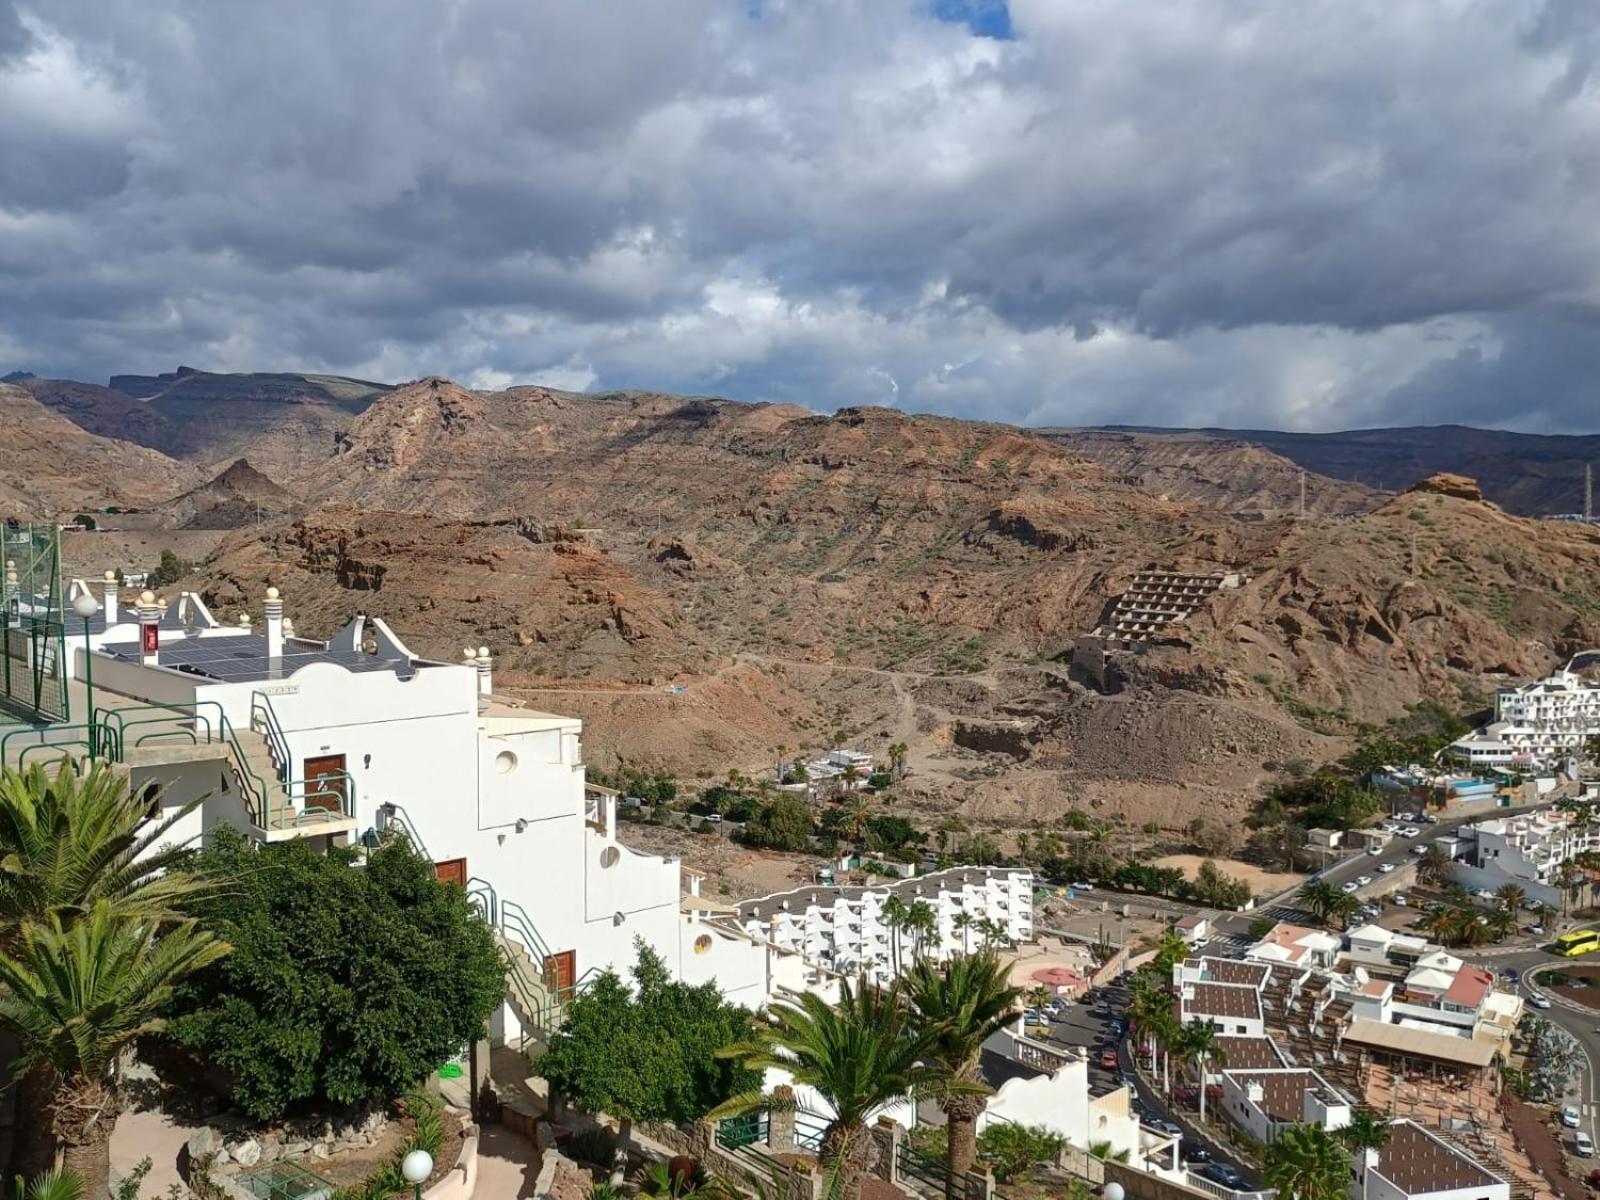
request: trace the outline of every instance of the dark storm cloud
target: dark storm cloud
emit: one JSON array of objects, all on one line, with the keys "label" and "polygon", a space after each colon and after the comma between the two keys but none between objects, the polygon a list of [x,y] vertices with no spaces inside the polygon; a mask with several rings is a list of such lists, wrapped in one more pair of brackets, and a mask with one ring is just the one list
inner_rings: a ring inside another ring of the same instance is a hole
[{"label": "dark storm cloud", "polygon": [[1449,419],[1563,430],[1594,426],[1600,402],[1584,394],[1600,341],[1600,74],[1600,10],[1583,0],[1332,0],[1302,5],[1182,0],[684,0],[680,3],[478,0],[221,5],[205,0],[0,3],[0,366],[97,378],[118,370],[312,368],[398,379],[436,371],[490,386],[538,377],[572,386],[649,386],[831,405],[881,403],[1015,421],[1326,426]]}]

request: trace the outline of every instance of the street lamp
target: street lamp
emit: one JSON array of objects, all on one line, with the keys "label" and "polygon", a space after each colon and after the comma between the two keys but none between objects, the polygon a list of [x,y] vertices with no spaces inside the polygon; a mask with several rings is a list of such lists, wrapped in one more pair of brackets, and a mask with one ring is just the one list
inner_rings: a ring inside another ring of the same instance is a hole
[{"label": "street lamp", "polygon": [[1113,1181],[1105,1184],[1101,1190],[1100,1194],[1103,1200],[1124,1200],[1125,1192],[1121,1184]]},{"label": "street lamp", "polygon": [[421,1186],[431,1174],[434,1165],[432,1156],[426,1150],[416,1149],[405,1155],[401,1165],[401,1172],[405,1180],[413,1185],[414,1193],[414,1200],[421,1200]]},{"label": "street lamp", "polygon": [[96,733],[92,676],[92,655],[90,621],[100,607],[92,594],[85,588],[73,601],[73,610],[83,621],[85,648],[85,683],[87,703],[89,755],[91,759],[97,756],[98,744]]}]

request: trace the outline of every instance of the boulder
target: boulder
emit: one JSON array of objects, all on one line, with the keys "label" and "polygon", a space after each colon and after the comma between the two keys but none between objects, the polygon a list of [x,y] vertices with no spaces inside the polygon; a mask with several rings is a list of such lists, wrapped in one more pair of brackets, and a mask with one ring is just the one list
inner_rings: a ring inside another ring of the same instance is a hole
[{"label": "boulder", "polygon": [[252,1167],[261,1161],[262,1149],[260,1142],[252,1138],[236,1143],[230,1147],[230,1153],[234,1161],[245,1167]]},{"label": "boulder", "polygon": [[188,1160],[192,1163],[205,1159],[214,1159],[223,1148],[223,1140],[217,1130],[208,1125],[196,1131],[187,1141]]},{"label": "boulder", "polygon": [[1438,472],[1413,485],[1408,491],[1415,493],[1445,495],[1465,500],[1482,502],[1484,498],[1477,482],[1472,478],[1447,472]]}]

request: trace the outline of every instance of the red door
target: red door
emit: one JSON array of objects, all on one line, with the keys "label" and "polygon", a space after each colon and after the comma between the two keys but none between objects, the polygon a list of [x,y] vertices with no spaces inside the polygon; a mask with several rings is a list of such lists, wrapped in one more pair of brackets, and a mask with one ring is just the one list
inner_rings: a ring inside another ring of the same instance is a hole
[{"label": "red door", "polygon": [[346,755],[340,754],[305,759],[304,767],[304,806],[308,809],[319,809],[334,813],[342,813],[345,807],[346,785]]},{"label": "red door", "polygon": [[468,882],[467,861],[464,857],[438,862],[435,865],[436,878],[442,882],[456,885],[464,888]]},{"label": "red door", "polygon": [[568,950],[549,955],[545,958],[544,969],[546,985],[559,1001],[567,998],[575,981],[576,970],[575,951]]}]

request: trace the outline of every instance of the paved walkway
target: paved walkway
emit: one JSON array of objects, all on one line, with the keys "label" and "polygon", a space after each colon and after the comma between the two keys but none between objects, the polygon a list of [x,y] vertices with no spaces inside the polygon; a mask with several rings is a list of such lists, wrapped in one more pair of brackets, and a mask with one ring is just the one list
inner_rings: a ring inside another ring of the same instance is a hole
[{"label": "paved walkway", "polygon": [[482,1127],[479,1148],[478,1173],[475,1194],[488,1200],[522,1200],[536,1196],[535,1183],[539,1169],[539,1155],[533,1144],[527,1139],[501,1126]]}]

